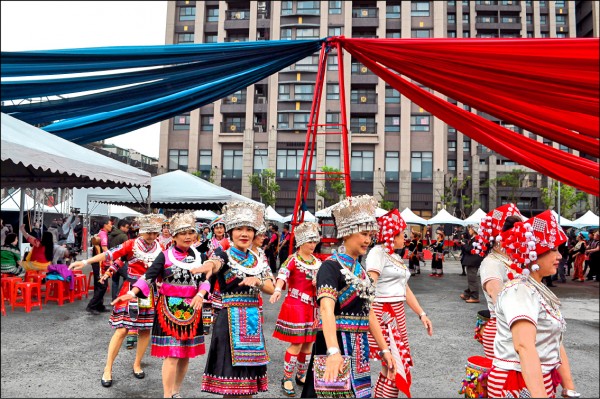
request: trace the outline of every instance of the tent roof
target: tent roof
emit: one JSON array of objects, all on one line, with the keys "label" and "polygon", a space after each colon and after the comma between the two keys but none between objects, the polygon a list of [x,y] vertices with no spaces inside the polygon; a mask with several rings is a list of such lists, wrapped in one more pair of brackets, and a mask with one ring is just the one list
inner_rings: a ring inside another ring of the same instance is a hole
[{"label": "tent roof", "polygon": [[269,205],[266,209],[265,212],[265,219],[269,221],[274,221],[278,222],[283,223],[284,219],[284,217],[275,211],[276,210]]},{"label": "tent roof", "polygon": [[427,225],[428,221],[415,214],[407,207],[401,213],[402,218],[404,219],[407,224],[414,224]]},{"label": "tent roof", "polygon": [[120,219],[131,216],[139,216],[143,214],[125,206],[119,205],[109,205],[108,208],[108,215],[111,216],[115,216],[119,218]]},{"label": "tent roof", "polygon": [[450,224],[465,225],[465,222],[463,220],[449,214],[445,209],[441,209],[436,215],[427,221],[427,225],[442,224]]},{"label": "tent roof", "polygon": [[208,210],[198,210],[194,212],[194,216],[199,219],[213,220],[217,215],[215,212]]},{"label": "tent roof", "polygon": [[141,186],[150,184],[150,174],[146,172],[107,157],[2,113],[1,118],[1,184],[1,188],[20,187],[36,188],[77,187],[110,187]]},{"label": "tent roof", "polygon": [[[559,226],[571,227],[574,226],[572,221],[562,216],[560,216]],[[559,215],[553,210],[551,210],[551,212],[557,220],[559,219]]]},{"label": "tent roof", "polygon": [[[229,201],[236,201],[257,202],[216,185],[189,173],[178,170],[170,172],[152,177],[150,194],[152,207],[157,207],[171,209],[195,209],[218,210]],[[147,204],[148,190],[144,187],[139,189],[131,190],[126,189],[94,190],[88,193],[88,201],[104,202],[114,204]]]},{"label": "tent roof", "polygon": [[600,223],[599,222],[600,219],[598,215],[596,215],[590,210],[588,210],[584,215],[577,219],[572,222],[572,226],[575,227],[579,228],[588,227],[598,227]]},{"label": "tent roof", "polygon": [[[20,195],[21,189],[17,189],[11,194],[4,198],[0,206],[1,211],[20,211]],[[33,209],[35,205],[35,200],[27,194],[25,196],[25,205],[23,210],[25,211]],[[58,206],[52,207],[42,205],[44,213],[60,213],[60,204],[56,205]]]},{"label": "tent roof", "polygon": [[482,221],[480,220],[488,214],[480,208],[479,207],[476,211],[463,221],[464,225],[478,224]]},{"label": "tent roof", "polygon": [[[304,214],[304,221],[309,222],[316,222],[317,220],[317,218],[309,211],[305,211]],[[291,222],[293,215],[294,214],[291,214],[283,218],[283,222]]]}]

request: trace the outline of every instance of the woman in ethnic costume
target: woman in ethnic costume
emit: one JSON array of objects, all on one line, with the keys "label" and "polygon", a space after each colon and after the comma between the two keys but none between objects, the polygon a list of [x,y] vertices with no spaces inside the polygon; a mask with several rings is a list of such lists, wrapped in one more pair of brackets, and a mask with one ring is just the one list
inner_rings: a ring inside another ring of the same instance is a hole
[{"label": "woman in ethnic costume", "polygon": [[[74,262],[70,265],[70,269],[80,269],[89,263],[108,261],[112,264],[99,280],[100,285],[104,283],[123,263],[120,258],[124,256],[128,259],[128,278],[122,285],[120,292],[122,296],[131,289],[132,284],[144,274],[162,250],[157,238],[165,219],[161,214],[152,214],[139,217],[139,236],[86,260]],[[141,362],[150,340],[150,331],[153,325],[155,309],[154,300],[140,301],[136,299],[132,301],[113,302],[113,308],[110,318],[110,323],[115,331],[108,348],[108,355],[101,382],[102,386],[109,388],[112,384],[112,371],[113,365],[123,341],[126,337],[129,330],[133,329],[138,330],[138,341],[135,360],[133,366],[133,375],[139,379],[145,378],[145,374],[141,367]]]},{"label": "woman in ethnic costume", "polygon": [[444,256],[443,251],[445,235],[442,231],[437,231],[436,236],[437,240],[429,246],[432,251],[432,257],[431,266],[432,272],[428,275],[431,277],[443,277],[443,260]]},{"label": "woman in ethnic costume", "polygon": [[542,282],[542,278],[555,274],[561,257],[557,247],[568,239],[551,212],[548,210],[524,222],[518,222],[502,236],[502,244],[512,261],[511,267],[523,274],[506,284],[498,296],[496,308],[497,332],[494,344],[494,354],[493,365],[488,378],[488,392],[490,397],[555,397],[558,384],[563,386],[562,397],[577,397],[581,396],[575,390],[568,358],[563,343],[563,337],[566,327],[566,322],[560,311],[560,301]]},{"label": "woman in ethnic costume", "polygon": [[316,245],[320,242],[319,224],[314,222],[303,222],[295,229],[294,234],[297,251],[288,258],[281,267],[278,274],[274,293],[269,302],[274,303],[280,299],[282,290],[287,285],[287,295],[281,307],[273,336],[278,339],[290,343],[284,357],[284,375],[281,383],[284,394],[288,396],[296,396],[292,380],[297,364],[298,370],[295,378],[297,385],[303,385],[316,333],[315,325],[316,297],[316,274],[322,262],[313,255]]},{"label": "woman in ethnic costume", "polygon": [[[375,298],[372,307],[379,323],[386,342],[391,351],[397,366],[395,379],[387,379],[388,368],[384,365],[375,385],[374,397],[381,398],[397,398],[400,390],[410,398],[410,369],[413,364],[409,348],[406,324],[404,301],[416,313],[430,336],[434,333],[432,324],[408,285],[411,273],[395,250],[404,248],[404,231],[407,225],[396,208],[378,218],[379,232],[377,241],[380,245],[375,246],[368,254],[366,260],[366,268],[369,275],[376,284]],[[368,334],[371,358],[381,360],[376,342],[372,334]]]},{"label": "woman in ethnic costume", "polygon": [[139,298],[150,299],[156,280],[161,281],[152,331],[151,356],[163,358],[162,377],[164,397],[180,397],[180,388],[188,369],[189,360],[205,353],[205,349],[201,310],[204,296],[210,291],[210,284],[202,279],[201,274],[192,274],[191,269],[200,266],[203,260],[200,254],[191,246],[196,239],[195,218],[191,212],[175,214],[171,219],[170,226],[174,241],[174,245],[160,253],[147,271],[138,280],[129,291],[112,302],[127,301]]},{"label": "woman in ethnic costume", "polygon": [[170,248],[174,243],[173,237],[170,231],[170,226],[168,222],[163,224],[162,228],[161,233],[158,238],[158,240],[164,250],[166,250]]},{"label": "woman in ethnic costume", "polygon": [[[371,308],[371,303],[374,298],[375,288],[373,282],[358,260],[359,256],[364,256],[372,242],[372,236],[377,232],[377,222],[375,216],[377,201],[371,196],[365,195],[356,197],[349,197],[333,206],[332,212],[337,230],[337,237],[343,239],[344,252],[334,252],[330,258],[323,262],[318,272],[316,289],[321,318],[322,330],[317,333],[305,384],[302,393],[302,397],[355,397],[360,398],[371,397],[371,383],[367,331],[371,332],[380,350],[380,355],[388,367],[388,378],[394,379],[395,373],[395,362],[382,334],[381,328]],[[315,386],[314,364],[316,355],[327,355],[323,377],[324,381],[334,381],[344,369],[343,355],[350,357],[350,374],[351,384],[348,390],[339,389],[334,392],[321,390],[319,386]]]},{"label": "woman in ethnic costume", "polygon": [[227,396],[249,396],[268,390],[267,366],[269,359],[266,348],[259,308],[259,296],[261,291],[270,295],[275,291],[268,264],[255,253],[249,250],[256,233],[264,223],[264,205],[255,203],[241,202],[230,202],[224,209],[224,220],[232,245],[227,249],[217,248],[211,258],[193,272],[216,275],[221,291],[223,309],[216,314],[210,347],[202,382],[202,391]]},{"label": "woman in ethnic costume", "polygon": [[479,269],[482,288],[490,314],[489,320],[476,331],[475,338],[482,343],[486,358],[493,359],[494,355],[493,350],[494,340],[496,333],[496,323],[495,306],[498,294],[502,289],[505,283],[512,279],[517,273],[509,267],[511,262],[501,245],[502,237],[502,232],[511,229],[516,222],[522,221],[521,213],[515,204],[510,203],[501,206],[489,212],[480,222],[480,227],[473,246],[473,252],[484,257]]},{"label": "woman in ethnic costume", "polygon": [[411,271],[411,275],[420,274],[420,262],[423,258],[423,243],[421,240],[421,233],[413,230],[412,235],[412,239],[408,246],[409,270]]}]

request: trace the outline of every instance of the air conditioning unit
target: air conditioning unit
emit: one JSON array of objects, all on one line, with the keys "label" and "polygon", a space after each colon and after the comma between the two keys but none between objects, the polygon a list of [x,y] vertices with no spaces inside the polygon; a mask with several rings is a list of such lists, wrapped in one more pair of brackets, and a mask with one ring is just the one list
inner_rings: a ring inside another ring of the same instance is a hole
[{"label": "air conditioning unit", "polygon": [[259,104],[266,104],[267,102],[267,100],[265,96],[257,96],[256,103]]},{"label": "air conditioning unit", "polygon": [[257,9],[259,12],[262,11],[266,11],[266,1],[258,1],[257,4]]}]

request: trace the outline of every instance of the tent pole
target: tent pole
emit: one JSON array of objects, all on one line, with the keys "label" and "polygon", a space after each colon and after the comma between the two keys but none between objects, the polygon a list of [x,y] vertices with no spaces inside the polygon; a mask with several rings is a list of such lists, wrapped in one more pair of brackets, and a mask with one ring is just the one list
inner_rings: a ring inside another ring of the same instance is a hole
[{"label": "tent pole", "polygon": [[22,187],[20,190],[20,196],[19,217],[19,224],[18,228],[19,242],[21,246],[23,243],[23,236],[20,228],[23,224],[24,222],[24,218],[25,196],[25,189]]},{"label": "tent pole", "polygon": [[148,191],[147,204],[147,213],[150,214],[151,212],[151,185],[148,185],[147,187]]}]

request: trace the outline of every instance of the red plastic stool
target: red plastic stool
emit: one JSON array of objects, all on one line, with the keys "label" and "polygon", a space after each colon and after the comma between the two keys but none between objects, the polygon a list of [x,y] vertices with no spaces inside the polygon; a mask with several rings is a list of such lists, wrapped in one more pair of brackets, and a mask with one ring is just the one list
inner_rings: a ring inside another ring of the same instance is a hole
[{"label": "red plastic stool", "polygon": [[12,293],[17,283],[23,282],[23,280],[19,277],[16,276],[12,277],[2,277],[1,282],[3,294],[5,299],[9,301],[10,304],[12,300]]},{"label": "red plastic stool", "polygon": [[75,280],[73,295],[74,299],[77,299],[82,300],[84,294],[87,299],[88,297],[88,291],[86,288],[86,276],[82,274],[75,274],[74,276]]},{"label": "red plastic stool", "polygon": [[88,292],[94,290],[94,275],[93,271],[90,271],[87,281],[87,286]]},{"label": "red plastic stool", "polygon": [[41,283],[44,277],[42,274],[37,271],[27,271],[24,278],[24,282],[28,282]]},{"label": "red plastic stool", "polygon": [[69,287],[67,282],[60,280],[46,280],[46,293],[45,304],[50,300],[57,302],[59,306],[63,306],[64,301],[68,299],[72,302],[69,292]]},{"label": "red plastic stool", "polygon": [[[42,310],[41,292],[41,284],[32,282],[23,282],[17,283],[12,295],[12,311],[14,311],[15,307],[23,307],[26,313],[30,313],[32,306],[39,306],[40,310]],[[32,298],[35,293],[36,297],[36,301]]]},{"label": "red plastic stool", "polygon": [[0,291],[1,309],[1,314],[4,316],[6,316],[6,313],[5,300],[2,289],[2,287],[0,284]]}]

